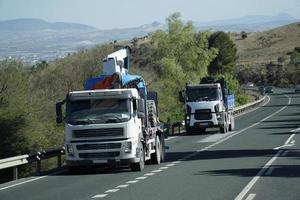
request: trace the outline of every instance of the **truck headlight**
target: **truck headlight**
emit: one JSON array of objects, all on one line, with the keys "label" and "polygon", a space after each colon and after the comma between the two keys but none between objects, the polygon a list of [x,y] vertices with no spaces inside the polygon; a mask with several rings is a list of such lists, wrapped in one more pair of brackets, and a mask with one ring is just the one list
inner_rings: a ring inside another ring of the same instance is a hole
[{"label": "truck headlight", "polygon": [[131,142],[126,142],[125,145],[125,151],[124,149],[125,153],[131,153],[132,149],[132,142],[130,141]]},{"label": "truck headlight", "polygon": [[67,144],[67,153],[71,156],[75,155],[74,154],[74,150],[72,145],[71,144]]}]

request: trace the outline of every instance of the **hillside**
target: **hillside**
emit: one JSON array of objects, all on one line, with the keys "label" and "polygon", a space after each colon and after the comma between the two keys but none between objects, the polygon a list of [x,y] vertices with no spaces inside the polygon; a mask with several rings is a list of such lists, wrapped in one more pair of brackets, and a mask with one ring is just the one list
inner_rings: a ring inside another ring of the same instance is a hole
[{"label": "hillside", "polygon": [[283,56],[292,51],[295,47],[300,46],[300,22],[298,22],[270,30],[269,31],[261,32],[248,33],[248,37],[245,39],[241,39],[241,36],[237,34],[231,34],[234,41],[238,48],[239,64],[263,64],[268,63],[271,61],[277,61],[278,57]]}]

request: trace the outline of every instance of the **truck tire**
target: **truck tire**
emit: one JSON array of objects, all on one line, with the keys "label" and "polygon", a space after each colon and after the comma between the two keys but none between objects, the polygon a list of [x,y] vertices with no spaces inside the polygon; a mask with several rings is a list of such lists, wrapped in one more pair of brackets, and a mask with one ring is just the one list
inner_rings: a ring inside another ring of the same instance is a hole
[{"label": "truck tire", "polygon": [[158,126],[156,125],[160,122],[159,121],[157,114],[157,109],[155,103],[155,101],[153,100],[147,100],[148,116],[148,117],[151,127],[153,127]]},{"label": "truck tire", "polygon": [[161,160],[161,155],[162,151],[161,144],[159,137],[160,136],[156,136],[155,143],[155,153],[152,153],[151,156],[151,163],[156,164],[160,164]]},{"label": "truck tire", "polygon": [[228,122],[228,118],[227,113],[224,118],[223,126],[222,124],[220,127],[220,133],[224,133],[224,134],[228,132],[229,126]]},{"label": "truck tire", "polygon": [[232,114],[229,127],[229,131],[233,131],[235,128],[235,120],[233,115]]},{"label": "truck tire", "polygon": [[137,163],[132,163],[130,166],[133,172],[134,171],[142,171],[144,169],[145,165],[145,153],[144,148],[142,143],[140,141],[140,150],[141,152],[139,154],[140,161]]}]

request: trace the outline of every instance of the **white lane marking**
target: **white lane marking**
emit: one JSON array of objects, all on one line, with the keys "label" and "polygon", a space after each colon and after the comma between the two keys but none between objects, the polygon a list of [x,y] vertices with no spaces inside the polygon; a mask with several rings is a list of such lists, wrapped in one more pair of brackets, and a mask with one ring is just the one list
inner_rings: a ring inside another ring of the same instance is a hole
[{"label": "white lane marking", "polygon": [[163,171],[159,169],[157,170],[150,171],[153,173],[157,173]]},{"label": "white lane marking", "polygon": [[99,194],[92,197],[93,198],[103,198],[107,196],[109,194]]},{"label": "white lane marking", "polygon": [[270,98],[267,94],[266,98],[267,96],[267,100],[268,101],[264,102],[264,104],[260,106],[253,109],[248,110],[250,111],[244,112],[243,112],[234,116],[236,118],[237,116],[237,118],[244,115],[254,111],[264,106],[269,103],[270,99]]},{"label": "white lane marking", "polygon": [[123,184],[125,185],[120,185],[115,188],[125,188],[129,186],[128,184]]},{"label": "white lane marking", "polygon": [[268,176],[272,174],[275,169],[274,167],[270,167],[265,174],[266,175]]},{"label": "white lane marking", "polygon": [[65,169],[57,172],[52,173],[48,175],[35,178],[25,181],[18,183],[8,186],[1,188],[0,187],[0,191],[11,188],[17,186],[27,183],[39,180],[47,177],[53,175],[59,174],[68,171]]},{"label": "white lane marking", "polygon": [[197,143],[210,143],[215,142],[231,134],[233,134],[237,131],[231,131],[233,132],[229,132],[228,134],[220,134],[220,133],[209,136],[196,142]]},{"label": "white lane marking", "polygon": [[242,200],[244,197],[250,190],[259,179],[271,165],[283,152],[283,150],[279,150],[281,151],[278,151],[276,155],[269,160],[258,173],[244,188],[235,199],[236,200]]},{"label": "white lane marking", "polygon": [[144,174],[144,176],[151,176],[155,174],[156,173],[148,173]]},{"label": "white lane marking", "polygon": [[278,150],[284,147],[289,147],[294,146],[295,142],[295,140],[291,141],[295,135],[294,133],[292,134],[291,134],[289,138],[285,141],[284,145],[283,145],[273,148],[273,150]]},{"label": "white lane marking", "polygon": [[120,190],[118,189],[110,189],[104,192],[107,193],[114,193]]},{"label": "white lane marking", "polygon": [[173,163],[165,165],[167,167],[171,167],[176,165]]},{"label": "white lane marking", "polygon": [[251,194],[250,193],[246,199],[247,200],[253,200],[255,198],[256,194],[252,193]]},{"label": "white lane marking", "polygon": [[174,161],[171,163],[176,164],[180,164],[182,162],[178,160],[179,161]]},{"label": "white lane marking", "polygon": [[285,156],[290,152],[288,150],[284,151],[285,152],[281,155],[284,156]]},{"label": "white lane marking", "polygon": [[161,167],[158,169],[163,170],[168,169],[170,167]]},{"label": "white lane marking", "polygon": [[293,144],[287,144],[273,148],[273,150],[278,150],[283,148],[284,147],[291,147],[295,145]]},{"label": "white lane marking", "polygon": [[289,138],[288,138],[284,144],[289,144],[292,139],[295,135],[296,134],[291,134]]},{"label": "white lane marking", "polygon": [[292,139],[291,144],[295,144],[295,140],[293,140]]},{"label": "white lane marking", "polygon": [[179,137],[177,136],[173,136],[171,137],[167,137],[169,138],[165,139],[166,141]]},{"label": "white lane marking", "polygon": [[300,128],[296,128],[298,129],[291,130],[291,132],[300,132]]},{"label": "white lane marking", "polygon": [[132,181],[128,181],[125,183],[132,184],[139,182],[139,180],[130,180]]},{"label": "white lane marking", "polygon": [[143,176],[141,177],[137,177],[136,180],[143,180],[147,178],[148,177]]}]

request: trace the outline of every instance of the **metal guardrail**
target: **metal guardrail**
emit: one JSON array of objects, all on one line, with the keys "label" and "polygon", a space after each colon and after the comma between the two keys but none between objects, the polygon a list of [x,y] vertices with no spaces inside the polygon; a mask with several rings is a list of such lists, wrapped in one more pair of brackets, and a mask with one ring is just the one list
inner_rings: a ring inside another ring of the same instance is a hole
[{"label": "metal guardrail", "polygon": [[42,160],[45,160],[51,158],[57,157],[57,168],[60,168],[62,165],[62,160],[61,158],[63,154],[64,156],[64,148],[60,148],[62,149],[54,149],[46,151],[37,152],[36,154],[27,154],[8,158],[2,159],[0,159],[0,170],[9,168],[13,168],[13,180],[17,180],[19,175],[18,174],[18,168],[22,165],[29,164],[35,162],[36,162],[36,174],[40,174],[42,170]]},{"label": "metal guardrail", "polygon": [[[63,148],[59,149],[54,149],[46,151],[42,151],[38,152],[35,154],[27,154],[8,158],[2,159],[0,159],[0,170],[9,168],[13,168],[13,178],[14,180],[18,179],[18,170],[19,166],[36,162],[36,174],[40,174],[42,170],[41,164],[42,160],[45,160],[51,158],[57,157],[57,168],[60,168],[62,165],[62,155],[64,155],[65,150],[66,149]],[[265,95],[264,97],[258,100],[251,103],[249,103],[245,105],[237,107],[233,110],[235,116],[236,115],[256,106],[263,102],[265,99]],[[166,130],[169,134],[171,130],[171,135],[174,135],[176,132],[179,133],[183,130],[184,130],[182,122],[179,122],[171,123],[168,121]],[[177,131],[175,130],[177,127]]]}]

